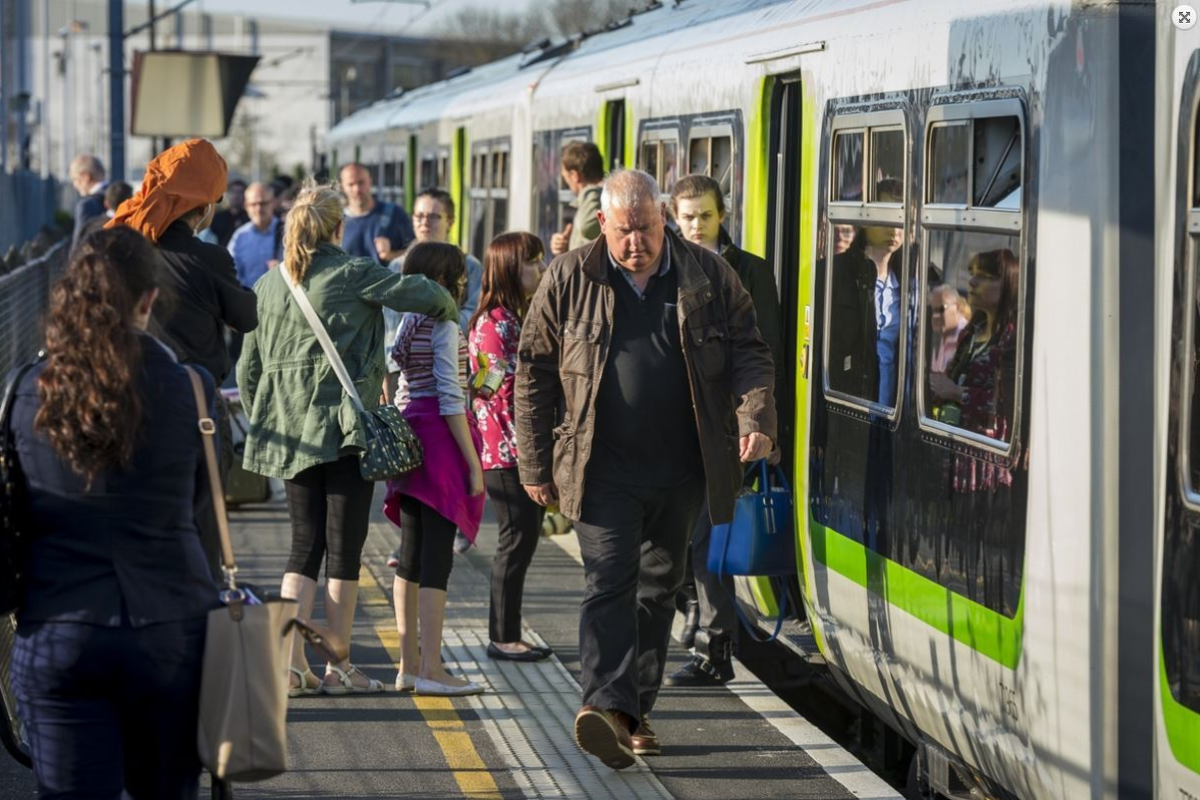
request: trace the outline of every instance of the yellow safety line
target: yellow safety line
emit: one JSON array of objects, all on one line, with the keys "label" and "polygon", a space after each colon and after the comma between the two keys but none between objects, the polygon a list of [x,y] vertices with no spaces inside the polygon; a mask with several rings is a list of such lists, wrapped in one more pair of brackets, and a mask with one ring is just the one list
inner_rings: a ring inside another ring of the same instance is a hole
[{"label": "yellow safety line", "polygon": [[[464,724],[449,698],[414,696],[413,700],[440,748],[458,786],[465,796],[482,800],[502,800],[502,796],[487,766],[479,755]],[[375,628],[376,634],[392,661],[398,668],[400,659],[399,635],[393,623],[379,622]],[[373,574],[370,580],[360,580],[360,604],[371,605],[388,604],[387,598]]]}]

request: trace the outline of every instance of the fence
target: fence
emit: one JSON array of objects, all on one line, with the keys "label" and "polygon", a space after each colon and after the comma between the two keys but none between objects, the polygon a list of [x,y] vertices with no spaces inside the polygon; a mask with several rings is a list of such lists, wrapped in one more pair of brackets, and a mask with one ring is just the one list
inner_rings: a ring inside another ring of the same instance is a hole
[{"label": "fence", "polygon": [[2,257],[12,245],[20,246],[38,233],[42,227],[52,224],[59,202],[59,185],[53,178],[44,180],[38,175],[28,171],[18,171],[10,174],[0,172],[0,253]]},{"label": "fence", "polygon": [[[40,258],[0,278],[0,379],[14,366],[32,358],[42,345],[42,318],[47,307],[50,288],[61,273],[66,263],[69,243],[63,240]],[[11,616],[0,617],[0,743],[22,761],[28,761],[24,749],[24,736],[15,710],[10,681],[10,669],[15,623]]]}]

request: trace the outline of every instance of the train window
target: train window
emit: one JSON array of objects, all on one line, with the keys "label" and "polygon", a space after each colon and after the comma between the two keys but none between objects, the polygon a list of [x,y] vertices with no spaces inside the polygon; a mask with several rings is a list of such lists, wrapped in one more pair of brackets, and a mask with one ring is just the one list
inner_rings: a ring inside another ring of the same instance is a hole
[{"label": "train window", "polygon": [[417,190],[422,190],[428,188],[435,188],[438,186],[437,161],[436,157],[426,157],[421,159],[420,166],[420,185]]},{"label": "train window", "polygon": [[653,127],[643,131],[639,168],[655,177],[661,189],[665,194],[670,192],[678,176],[679,140],[678,121],[671,121],[665,126],[660,122],[655,122]]},{"label": "train window", "polygon": [[930,134],[930,169],[927,184],[927,202],[940,204],[966,205],[968,196],[968,179],[970,168],[970,143],[971,127],[969,121],[934,125]]},{"label": "train window", "polygon": [[661,189],[665,195],[671,191],[677,177],[678,149],[678,143],[673,141],[662,141],[661,161],[662,173],[659,181]]},{"label": "train window", "polygon": [[689,145],[688,174],[701,174],[711,177],[720,184],[728,216],[725,224],[728,230],[733,230],[736,226],[736,208],[733,195],[733,152],[732,135],[717,135],[715,136],[700,136],[691,138]]},{"label": "train window", "polygon": [[976,104],[936,105],[930,110],[926,143],[929,180],[922,217],[923,235],[921,282],[921,377],[918,391],[922,425],[1000,453],[1008,452],[1016,437],[1019,413],[1023,300],[1027,278],[1021,240],[1022,131],[1018,100],[992,100]]},{"label": "train window", "polygon": [[506,138],[476,142],[472,147],[471,182],[469,189],[468,232],[469,252],[481,259],[488,243],[507,227],[508,191],[508,162],[509,142]]},{"label": "train window", "polygon": [[833,199],[837,201],[862,202],[863,196],[864,137],[861,131],[838,132],[834,138],[834,172]]},{"label": "train window", "polygon": [[689,161],[688,174],[699,174],[710,175],[709,165],[710,161],[711,138],[698,138],[691,141],[689,148]]},{"label": "train window", "polygon": [[657,142],[649,142],[644,144],[642,150],[641,169],[653,176],[657,177],[659,173],[659,148]]},{"label": "train window", "polygon": [[893,203],[903,202],[902,189],[905,164],[905,148],[904,133],[902,129],[872,129],[871,134],[870,159],[872,180],[868,182],[870,202]]}]

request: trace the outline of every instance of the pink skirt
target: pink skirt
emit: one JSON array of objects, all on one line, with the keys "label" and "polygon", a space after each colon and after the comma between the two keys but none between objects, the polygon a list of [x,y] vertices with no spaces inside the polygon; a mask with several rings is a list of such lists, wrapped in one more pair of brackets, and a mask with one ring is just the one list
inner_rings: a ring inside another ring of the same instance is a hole
[{"label": "pink skirt", "polygon": [[[421,466],[400,478],[387,481],[383,512],[390,521],[400,527],[399,494],[411,497],[430,507],[455,524],[471,542],[475,541],[482,517],[486,492],[473,497],[469,493],[469,468],[447,424],[441,415],[437,397],[421,397],[412,400],[403,413],[421,444],[423,451],[423,462]],[[482,439],[472,416],[466,415],[477,455],[481,451]]]}]

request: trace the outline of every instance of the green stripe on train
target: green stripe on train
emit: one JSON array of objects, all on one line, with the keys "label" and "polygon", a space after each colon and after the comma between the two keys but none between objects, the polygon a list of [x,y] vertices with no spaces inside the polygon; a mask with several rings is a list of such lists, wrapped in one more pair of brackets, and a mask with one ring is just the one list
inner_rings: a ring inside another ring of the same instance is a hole
[{"label": "green stripe on train", "polygon": [[1176,761],[1193,772],[1200,773],[1200,714],[1177,701],[1172,693],[1169,685],[1161,636],[1161,631],[1158,637],[1158,664],[1160,691],[1160,703],[1163,714],[1163,720],[1170,749]]},{"label": "green stripe on train", "polygon": [[885,599],[890,604],[1007,668],[1015,669],[1019,661],[1023,636],[1024,582],[1015,616],[1011,618],[964,597],[929,579],[867,548],[862,544],[832,529],[821,525],[809,515],[809,523],[813,558],[832,570]]}]

